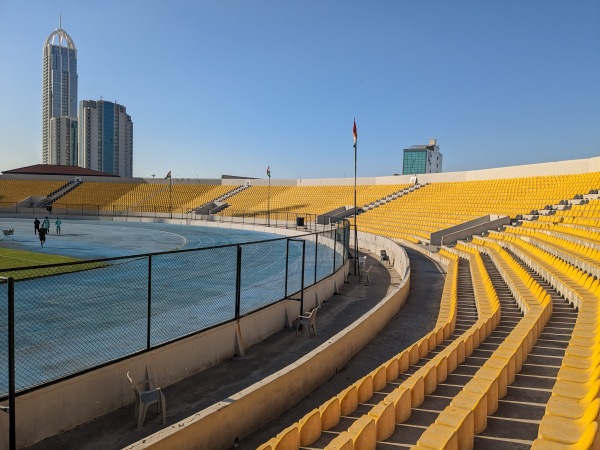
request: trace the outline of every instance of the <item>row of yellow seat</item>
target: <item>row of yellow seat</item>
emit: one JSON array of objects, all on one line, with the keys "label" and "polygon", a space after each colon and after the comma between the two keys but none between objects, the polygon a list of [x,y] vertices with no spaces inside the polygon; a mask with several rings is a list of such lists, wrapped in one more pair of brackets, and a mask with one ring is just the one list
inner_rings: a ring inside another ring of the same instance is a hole
[{"label": "row of yellow seat", "polygon": [[68,207],[74,205],[88,205],[93,208],[108,209],[108,205],[127,195],[132,191],[146,189],[150,190],[160,185],[155,184],[151,185],[147,184],[148,188],[142,188],[140,183],[102,182],[84,182],[61,198],[54,203],[54,207]]},{"label": "row of yellow seat", "polygon": [[154,195],[146,198],[134,205],[132,208],[137,211],[150,211],[169,210],[172,208],[174,212],[187,212],[217,198],[230,191],[233,187],[226,185],[187,185],[179,184],[165,189],[161,190]]},{"label": "row of yellow seat", "polygon": [[233,186],[222,185],[184,184],[146,183],[119,183],[97,182],[85,182],[55,202],[54,206],[67,208],[76,205],[86,205],[94,209],[124,211],[129,210],[155,212],[169,212],[171,208],[175,212],[186,212],[190,210],[217,198],[233,189]]},{"label": "row of yellow seat", "polygon": [[[226,200],[231,206],[220,213],[222,215],[237,215],[250,212],[254,213],[267,211],[321,214],[343,206],[354,206],[354,185],[318,186],[252,186]],[[410,186],[406,184],[396,185],[358,185],[356,193],[358,206],[364,206]]]},{"label": "row of yellow seat", "polygon": [[600,199],[591,199],[587,202],[589,203],[572,205],[570,209],[564,209],[555,211],[554,215],[558,216],[585,217],[600,217]]},{"label": "row of yellow seat", "polygon": [[[116,183],[86,182],[56,202],[56,206],[65,207],[69,205],[90,205],[104,210],[121,209],[133,209],[139,211],[154,211],[168,209],[172,206],[174,210],[188,210],[214,199],[236,187],[225,185],[213,186],[189,184],[174,184],[170,186],[164,183]],[[274,213],[281,212],[309,213],[318,214],[346,205],[353,205],[354,186],[252,186],[229,198],[230,207],[220,213],[224,215],[254,214],[269,211]],[[363,185],[357,187],[357,200],[360,205],[365,205],[385,197],[410,185]],[[207,190],[214,190],[214,196],[209,198],[202,195]],[[202,203],[198,202],[201,196]]]},{"label": "row of yellow seat", "polygon": [[[360,229],[374,228],[375,224],[386,221],[388,229],[392,229],[396,226],[402,228],[404,233],[418,238],[423,241],[428,241],[430,233],[489,214],[507,215],[513,217],[553,204],[600,187],[600,172],[591,173],[551,176],[541,176],[507,179],[433,183],[422,187],[406,195],[360,215],[358,221]],[[542,216],[539,220],[557,220],[550,218],[555,216]],[[579,207],[574,206],[571,210],[575,215]],[[585,219],[579,215],[578,220]],[[587,205],[581,205],[584,210]]]},{"label": "row of yellow seat", "polygon": [[[505,214],[513,216],[587,191],[600,185],[600,173],[461,182],[433,183],[384,205],[370,210],[359,218],[359,226],[368,226],[383,219],[391,225],[398,224],[413,233],[403,233],[425,239],[430,233],[485,214]],[[85,182],[57,202],[56,206],[77,205],[95,205],[101,209],[122,209],[135,208],[140,211],[170,208],[190,209],[199,205],[194,195],[195,189],[203,189],[201,185],[175,184],[169,190],[164,183],[139,183]],[[232,206],[220,214],[234,215],[242,211],[304,212],[318,214],[346,205],[353,205],[354,186],[251,186],[227,200]],[[394,185],[359,185],[357,191],[358,205],[366,205],[409,186],[398,184]],[[570,210],[558,211],[557,214],[580,214],[576,211],[597,211],[598,201],[585,205],[576,205]],[[46,196],[47,192],[41,185],[36,187],[35,194]],[[16,192],[19,197],[26,190],[9,188],[5,192]],[[31,186],[42,182],[17,180]],[[7,202],[15,200],[6,194],[2,189]],[[3,184],[14,181],[3,179]]]},{"label": "row of yellow seat", "polygon": [[541,222],[560,223],[585,227],[600,228],[600,218],[580,217],[575,216],[567,217],[559,217],[548,215],[550,216],[539,216],[538,221]]},{"label": "row of yellow seat", "polygon": [[474,435],[483,432],[487,426],[487,416],[494,413],[498,407],[498,401],[507,394],[507,386],[514,382],[514,374],[519,371],[551,315],[552,305],[549,294],[509,255],[496,243],[480,238],[473,238],[475,252],[482,251],[488,253],[495,263],[525,315],[459,393],[452,400],[449,406],[442,411],[434,423],[426,429],[414,448],[457,449],[468,449],[473,448]]},{"label": "row of yellow seat", "polygon": [[[375,448],[376,441],[384,440],[394,432],[395,424],[404,422],[410,416],[412,408],[417,407],[423,402],[425,395],[433,392],[440,383],[489,335],[499,322],[500,318],[499,300],[478,252],[469,246],[460,246],[457,251],[469,259],[473,280],[475,296],[479,317],[475,324],[435,355],[413,374],[351,425],[348,429],[334,438],[326,448]],[[360,402],[368,401],[377,385],[385,386],[385,373],[389,382],[396,377],[390,377],[390,368],[398,361],[399,373],[405,370],[451,335],[456,319],[456,294],[458,279],[458,253],[443,248],[440,253],[451,261],[449,267],[438,320],[433,331],[394,358],[348,388],[338,395],[342,415],[351,414]],[[329,411],[334,400],[330,400],[319,409],[311,412],[297,423],[284,430],[260,448],[265,449],[296,448],[300,445],[307,446],[318,439],[321,432],[334,426],[338,422],[330,423],[326,429],[323,417],[330,417],[324,412]],[[430,434],[423,436],[420,446],[434,445],[452,426],[455,416],[445,413],[437,424],[432,425]],[[464,446],[465,440],[473,442],[473,430],[470,435],[461,433],[456,442]],[[478,415],[478,421],[482,421],[485,416]],[[514,381],[514,364],[511,377]],[[305,429],[314,430],[309,433]]]},{"label": "row of yellow seat", "polygon": [[589,275],[567,262],[529,242],[524,241],[519,236],[493,232],[490,236],[509,247],[537,272],[552,284],[570,301],[579,308],[575,326],[553,388],[551,396],[546,406],[546,412],[540,424],[538,436],[532,447],[536,449],[579,449],[598,448],[600,444],[600,436],[597,432],[600,403],[598,396],[600,389],[599,343],[600,317],[598,309],[600,297],[600,283],[598,279]]},{"label": "row of yellow seat", "polygon": [[[485,430],[488,411],[487,404],[469,392],[455,397],[455,404],[447,407],[423,433],[413,448],[445,448],[468,449],[473,447],[475,430]],[[493,331],[499,322],[501,313],[498,297],[484,265],[478,250],[472,246],[464,243],[460,243],[455,247],[462,255],[470,260],[472,283],[480,317],[476,325],[480,331],[486,331],[479,337],[482,341]],[[482,297],[486,300],[481,302]],[[482,305],[485,309],[481,309]]]},{"label": "row of yellow seat", "polygon": [[[405,380],[367,413],[358,419],[347,431],[340,434],[325,448],[331,449],[344,448],[354,449],[375,448],[376,442],[384,440],[394,432],[395,424],[404,422],[410,415],[412,408],[416,408],[423,402],[425,395],[433,393],[439,383],[444,382],[448,374],[453,372],[496,327],[500,319],[500,311],[498,298],[479,254],[471,248],[465,246],[457,249],[459,253],[470,261],[476,305],[478,312],[478,318],[475,323],[438,353],[431,355],[431,359]],[[422,447],[431,448],[443,441],[452,425],[454,417],[442,416],[440,421],[431,425],[431,433],[422,437],[416,448]],[[421,339],[420,343],[428,339],[432,351],[431,338],[445,321],[446,309],[442,306],[436,327],[429,335]],[[469,439],[473,441],[472,432],[470,439],[466,434],[456,435],[456,445],[465,445]],[[389,410],[394,410],[396,414],[395,423],[391,413],[385,413]],[[398,417],[398,404],[402,404],[400,417]],[[451,314],[457,314],[455,308]],[[410,406],[408,402],[410,392]]]},{"label": "row of yellow seat", "polygon": [[[458,256],[451,252],[446,252],[449,264],[436,326],[432,331],[408,348],[347,388],[259,447],[262,450],[298,449],[302,446],[309,446],[320,438],[321,433],[338,425],[341,416],[347,416],[355,411],[360,403],[368,401],[372,396],[374,391],[379,391],[427,354],[452,333],[456,322],[456,300],[458,280]],[[422,402],[426,391],[438,382],[438,376],[443,377],[444,371],[453,370],[465,357],[463,344],[461,353],[458,348],[452,353],[439,358],[438,364],[432,362],[421,373],[412,375],[409,379],[352,425],[349,430],[340,434],[330,443],[329,447],[337,448],[373,448],[375,441],[390,435],[396,423],[404,422],[411,415],[411,408]],[[346,443],[339,447],[342,440]]]},{"label": "row of yellow seat", "polygon": [[2,179],[0,182],[0,204],[5,204],[1,206],[7,206],[7,204],[20,202],[32,196],[45,197],[66,184],[66,182],[62,181],[34,180],[18,180]]},{"label": "row of yellow seat", "polygon": [[572,241],[552,232],[543,232],[533,228],[521,227],[507,227],[506,232],[510,234],[517,234],[521,236],[525,236],[539,247],[548,251],[564,260],[580,267],[585,271],[597,277],[600,277],[600,250],[581,239],[579,244]]},{"label": "row of yellow seat", "polygon": [[[498,400],[506,394],[506,386],[514,381],[514,374],[519,371],[551,315],[552,305],[549,294],[496,242],[489,239],[473,238],[474,247],[464,244],[457,244],[457,250],[463,252],[472,252],[472,258],[476,260],[479,251],[485,251],[495,260],[525,314],[524,318],[488,360],[462,392],[453,399],[451,404],[424,433],[415,448],[472,448],[474,434],[483,431],[486,425],[486,417],[497,408]],[[413,238],[446,226],[454,220],[461,221],[468,220],[472,211],[468,209],[453,208],[456,199],[451,196],[440,194],[452,211],[445,214],[448,208],[438,203],[433,206],[416,202],[416,196],[409,199],[417,204],[398,206],[404,201],[408,201],[410,196],[389,203],[359,216],[359,230],[388,235],[406,233]],[[528,193],[537,203],[524,203],[520,188],[508,196],[519,197],[518,201],[506,202],[517,206],[510,215],[526,213],[528,209],[535,209],[547,204],[557,203],[561,200],[598,186],[598,178],[595,174],[591,176],[537,177],[548,182],[539,189],[550,191],[553,197],[546,192]],[[356,421],[348,431],[341,434],[330,444],[329,448],[373,448],[374,440],[392,432],[394,427],[387,418],[391,416],[385,403],[380,403],[368,414]],[[593,226],[597,224],[581,214],[571,216],[542,220],[557,226],[554,222],[561,222],[560,227],[568,228],[577,225]],[[592,259],[597,253],[583,245],[563,239],[561,243],[565,253],[572,253]],[[548,438],[561,432],[550,433],[551,425],[546,431],[540,430],[540,437],[535,444],[536,448],[560,448],[552,445],[563,445]],[[594,330],[595,340],[591,340],[592,332],[582,346],[594,355],[596,342],[600,342],[599,334]],[[584,239],[596,231],[575,227],[570,233]],[[565,428],[555,426],[556,430],[567,429],[563,442],[573,438],[573,424],[569,423]],[[587,422],[583,428],[588,438],[594,426]],[[573,183],[573,190],[563,190],[564,183]],[[586,284],[594,286],[593,277],[585,276]],[[590,310],[596,327],[595,318],[600,316],[596,310]],[[587,391],[590,383],[581,385],[579,392]],[[465,197],[461,188],[460,199],[471,205]],[[570,265],[569,272],[573,277],[577,269]],[[546,239],[559,239],[561,237],[544,235]],[[502,183],[495,183],[496,189],[503,189]],[[592,208],[574,208],[570,209],[585,211]],[[507,209],[490,212],[506,213]],[[600,373],[600,364],[593,367]],[[428,186],[416,192],[426,192]],[[557,182],[561,185],[561,189],[555,189]],[[570,351],[576,353],[575,343]],[[552,405],[558,404],[559,400],[553,400]],[[549,425],[552,419],[544,418]],[[462,189],[466,187],[464,183],[459,183]],[[492,231],[490,237],[497,238]],[[496,233],[506,236],[510,233]],[[534,244],[525,243],[538,249]],[[479,192],[484,197],[488,194]],[[483,201],[472,204],[487,203]]]},{"label": "row of yellow seat", "polygon": [[583,242],[595,244],[600,244],[600,229],[596,229],[576,224],[566,224],[563,222],[558,221],[554,222],[542,222],[534,220],[521,222],[521,226],[525,228],[532,228],[556,233],[560,235],[566,235],[581,239],[582,241],[573,240],[576,242]]}]

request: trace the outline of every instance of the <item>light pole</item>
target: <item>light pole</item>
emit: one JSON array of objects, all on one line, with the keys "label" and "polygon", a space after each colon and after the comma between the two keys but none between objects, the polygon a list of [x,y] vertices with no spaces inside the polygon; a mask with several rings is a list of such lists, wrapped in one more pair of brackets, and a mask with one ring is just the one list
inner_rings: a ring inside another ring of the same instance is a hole
[{"label": "light pole", "polygon": [[354,148],[354,236],[355,244],[354,267],[354,274],[359,276],[358,246],[357,218],[358,213],[357,208],[357,131],[356,122],[354,118],[353,130]]},{"label": "light pole", "polygon": [[268,183],[268,201],[267,218],[268,224],[266,225],[270,227],[270,182],[271,176],[270,167],[269,165],[267,169]]}]

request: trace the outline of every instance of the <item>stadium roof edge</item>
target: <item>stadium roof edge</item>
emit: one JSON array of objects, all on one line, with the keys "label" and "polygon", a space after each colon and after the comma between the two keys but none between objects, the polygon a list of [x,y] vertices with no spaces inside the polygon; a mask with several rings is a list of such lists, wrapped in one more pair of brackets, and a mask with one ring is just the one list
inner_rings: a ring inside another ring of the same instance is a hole
[{"label": "stadium roof edge", "polygon": [[108,173],[85,168],[77,166],[63,165],[58,165],[38,164],[20,168],[2,171],[3,174],[11,174],[15,175],[19,174],[28,175],[55,175],[78,176],[87,176],[110,177],[118,177],[120,176]]}]

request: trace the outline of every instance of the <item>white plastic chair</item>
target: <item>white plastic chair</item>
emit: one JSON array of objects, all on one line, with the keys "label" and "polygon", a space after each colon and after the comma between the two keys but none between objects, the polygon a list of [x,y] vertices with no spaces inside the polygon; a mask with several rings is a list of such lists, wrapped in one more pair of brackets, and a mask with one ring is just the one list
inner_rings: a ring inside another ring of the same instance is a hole
[{"label": "white plastic chair", "polygon": [[308,314],[298,316],[297,320],[297,324],[296,335],[297,337],[299,331],[302,326],[305,326],[307,331],[307,336],[310,337],[310,333],[311,327],[315,336],[316,336],[317,332],[316,331],[316,319],[317,313],[321,306],[317,306],[311,310]]},{"label": "white plastic chair", "polygon": [[359,268],[365,268],[367,256],[362,256],[360,257],[359,258]]},{"label": "white plastic chair", "polygon": [[365,270],[361,271],[359,278],[359,283],[361,283],[363,278],[364,277],[365,277],[367,281],[367,285],[370,285],[370,277],[369,273],[373,266],[368,266],[370,267]]},{"label": "white plastic chair", "polygon": [[166,423],[166,403],[164,394],[160,388],[155,388],[153,380],[149,377],[141,382],[135,382],[127,371],[127,377],[131,384],[135,394],[136,400],[134,416],[138,418],[138,428],[142,427],[148,407],[154,404],[157,404],[157,411],[162,410],[162,414],[163,424]]}]

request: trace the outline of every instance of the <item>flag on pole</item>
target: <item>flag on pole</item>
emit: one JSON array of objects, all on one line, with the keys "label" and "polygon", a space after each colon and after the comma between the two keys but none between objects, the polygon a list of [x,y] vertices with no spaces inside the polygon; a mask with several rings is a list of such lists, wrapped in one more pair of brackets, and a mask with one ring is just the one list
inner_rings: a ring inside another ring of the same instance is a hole
[{"label": "flag on pole", "polygon": [[171,179],[171,171],[169,171],[165,177],[165,179]]},{"label": "flag on pole", "polygon": [[353,135],[354,145],[352,146],[356,147],[357,143],[357,131],[356,122],[354,118],[353,131]]},{"label": "flag on pole", "polygon": [[268,166],[266,172],[267,175],[270,179],[271,177],[270,166]]}]

